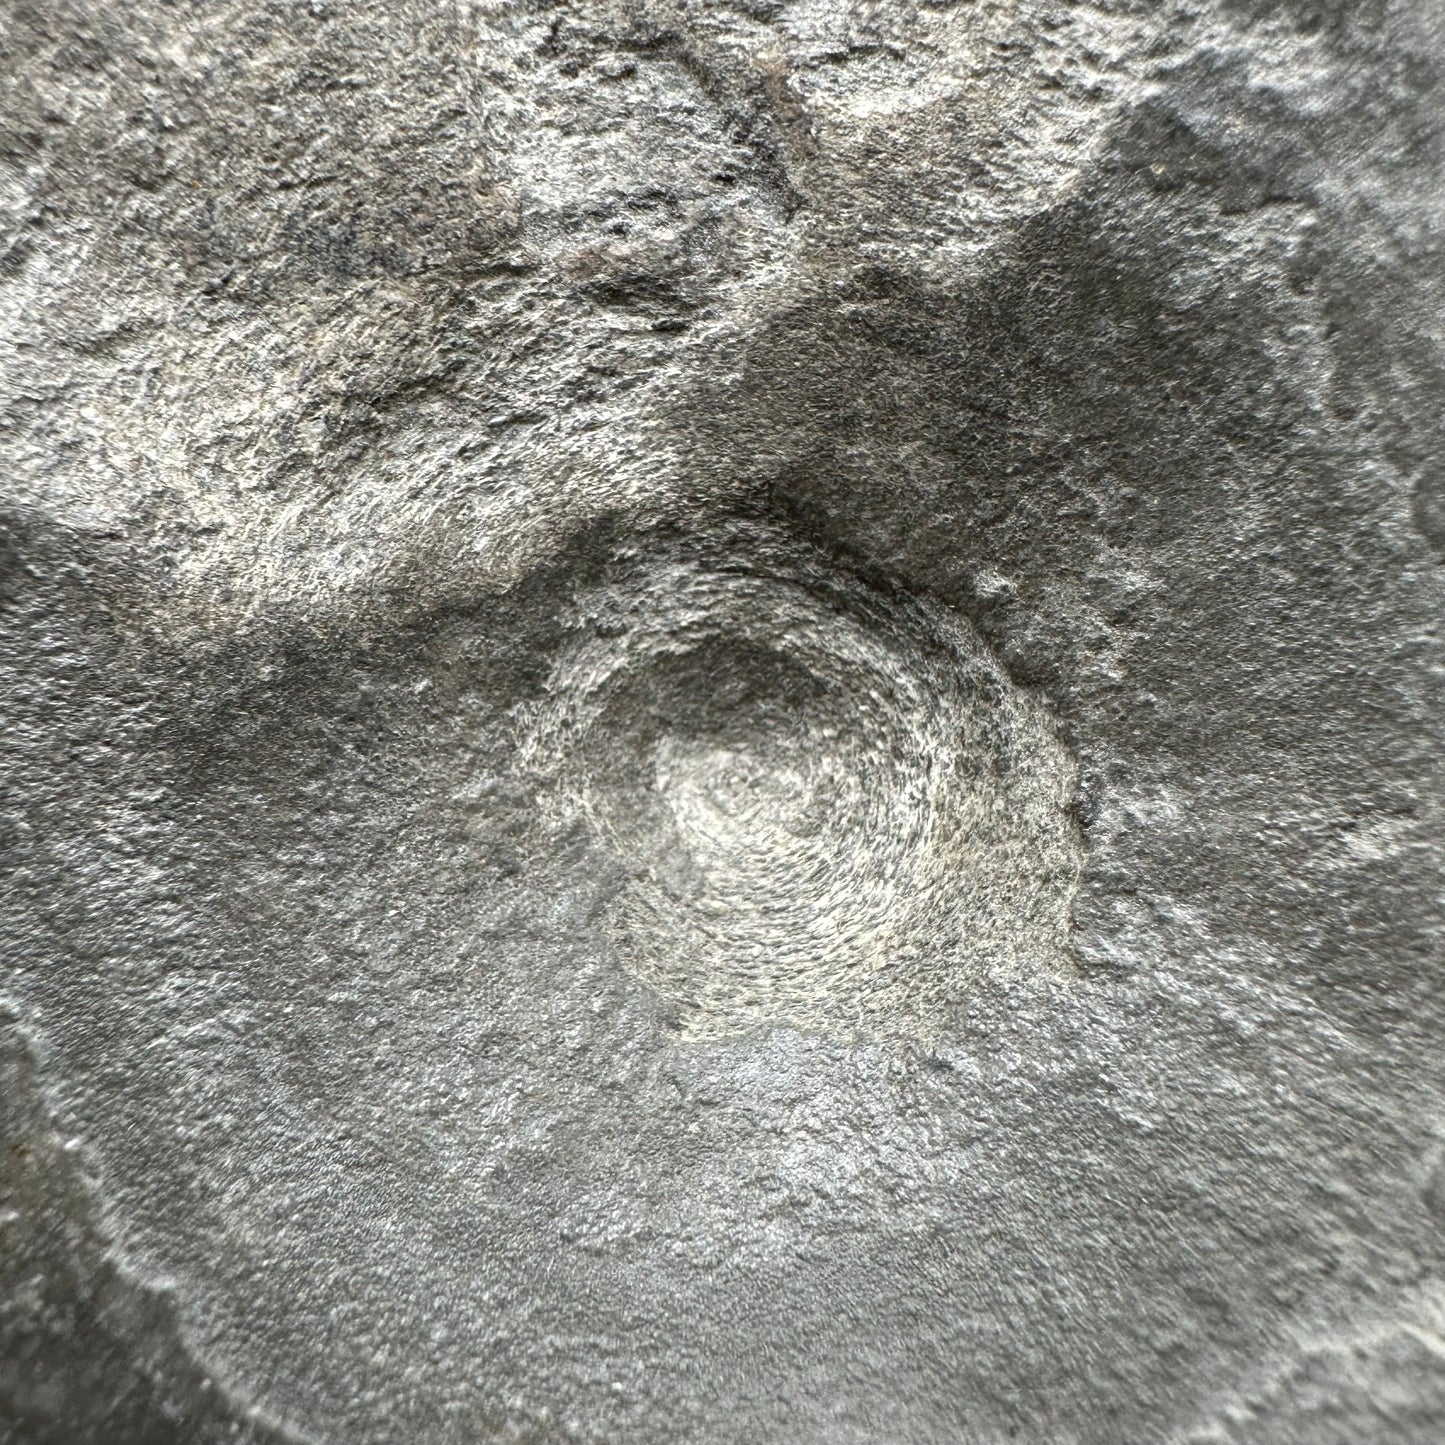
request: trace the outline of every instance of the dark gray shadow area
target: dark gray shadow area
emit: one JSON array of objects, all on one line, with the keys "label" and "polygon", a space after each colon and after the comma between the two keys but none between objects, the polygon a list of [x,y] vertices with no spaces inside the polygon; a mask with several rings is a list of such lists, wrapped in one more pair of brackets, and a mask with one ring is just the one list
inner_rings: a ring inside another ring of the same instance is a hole
[{"label": "dark gray shadow area", "polygon": [[14,1016],[0,1009],[0,1439],[10,1445],[293,1445],[299,1437],[272,1429],[224,1397],[185,1348],[168,1294],[145,1286],[118,1268],[98,1219],[93,1191],[84,1181],[79,1151],[59,1134],[37,1088],[34,1053]]}]

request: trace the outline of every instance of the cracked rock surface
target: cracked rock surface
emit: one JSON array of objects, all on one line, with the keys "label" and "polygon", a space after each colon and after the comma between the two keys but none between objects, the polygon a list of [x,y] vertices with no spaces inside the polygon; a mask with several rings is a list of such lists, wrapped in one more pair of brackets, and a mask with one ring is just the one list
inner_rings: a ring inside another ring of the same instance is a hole
[{"label": "cracked rock surface", "polygon": [[553,1445],[1437,1445],[1445,1436],[1445,769],[1444,10],[1438,0],[373,0],[3,0],[0,35],[0,1439],[6,1445]]}]

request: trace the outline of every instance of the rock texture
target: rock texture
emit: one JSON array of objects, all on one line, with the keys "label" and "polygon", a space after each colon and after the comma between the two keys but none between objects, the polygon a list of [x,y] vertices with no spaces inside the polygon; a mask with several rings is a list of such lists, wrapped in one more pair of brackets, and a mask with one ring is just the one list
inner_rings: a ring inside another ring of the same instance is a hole
[{"label": "rock texture", "polygon": [[743,0],[5,1],[0,71],[0,848],[0,1151],[0,1439],[8,1444],[625,1442],[629,1445],[1433,1445],[1445,1436],[1444,780],[1445,310],[1445,12],[1435,0]]}]

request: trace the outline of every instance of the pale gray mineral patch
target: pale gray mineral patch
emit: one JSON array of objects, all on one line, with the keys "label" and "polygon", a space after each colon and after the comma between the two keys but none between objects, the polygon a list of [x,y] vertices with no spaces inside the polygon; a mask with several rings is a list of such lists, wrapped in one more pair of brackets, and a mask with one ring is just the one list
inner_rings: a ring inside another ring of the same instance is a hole
[{"label": "pale gray mineral patch", "polygon": [[6,1445],[552,1445],[1438,1445],[1445,1437],[1445,727],[1445,7],[1436,0],[375,0],[3,0],[0,19],[0,1440]]}]

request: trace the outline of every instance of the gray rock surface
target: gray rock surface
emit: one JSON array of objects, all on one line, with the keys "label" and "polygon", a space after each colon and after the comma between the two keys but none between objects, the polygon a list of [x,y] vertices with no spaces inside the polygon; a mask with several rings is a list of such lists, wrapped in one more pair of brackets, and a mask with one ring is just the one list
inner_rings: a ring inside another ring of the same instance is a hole
[{"label": "gray rock surface", "polygon": [[1445,1056],[1441,983],[1445,502],[1444,11],[1437,0],[901,0],[5,1],[0,69],[0,848],[0,1441],[77,1445],[608,1441],[636,1445],[1437,1445],[1445,1436]]}]

